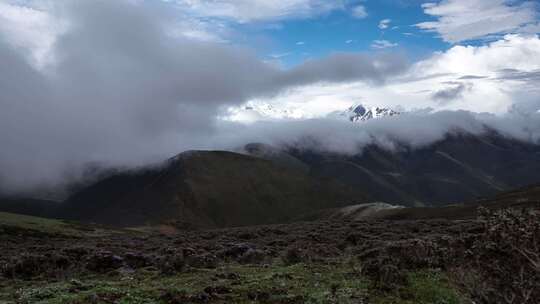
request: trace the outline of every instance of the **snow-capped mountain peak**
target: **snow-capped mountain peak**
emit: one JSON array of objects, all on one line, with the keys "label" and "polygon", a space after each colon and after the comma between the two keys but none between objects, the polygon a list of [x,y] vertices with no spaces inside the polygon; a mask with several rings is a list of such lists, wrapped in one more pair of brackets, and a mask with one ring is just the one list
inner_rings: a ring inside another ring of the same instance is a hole
[{"label": "snow-capped mountain peak", "polygon": [[342,112],[338,113],[338,116],[345,117],[352,122],[361,122],[383,117],[399,115],[401,113],[388,108],[378,107],[366,107],[361,104],[355,104],[346,110]]},{"label": "snow-capped mountain peak", "polygon": [[374,106],[369,107],[361,104],[354,104],[345,110],[335,111],[328,114],[321,114],[306,106],[287,104],[280,104],[276,105],[265,102],[257,102],[251,101],[239,107],[232,107],[228,109],[227,114],[222,117],[222,119],[247,123],[269,120],[299,120],[324,117],[342,120],[345,119],[352,122],[362,122],[383,117],[399,115],[401,112],[389,108]]}]

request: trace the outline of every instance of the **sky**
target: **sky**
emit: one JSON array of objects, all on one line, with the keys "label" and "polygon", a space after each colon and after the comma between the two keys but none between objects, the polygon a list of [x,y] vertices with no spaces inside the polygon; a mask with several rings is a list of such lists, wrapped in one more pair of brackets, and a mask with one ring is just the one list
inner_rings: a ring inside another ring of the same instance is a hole
[{"label": "sky", "polygon": [[433,39],[434,35],[427,33],[421,33],[420,29],[412,25],[427,20],[419,1],[368,1],[361,2],[344,2],[333,10],[324,11],[310,18],[283,20],[271,26],[261,26],[253,28],[249,25],[241,24],[238,29],[247,34],[242,38],[249,42],[251,35],[265,37],[271,41],[263,50],[269,59],[277,57],[286,68],[310,59],[323,56],[336,52],[352,52],[381,50],[387,48],[395,48],[417,58],[423,57],[434,51],[443,49],[448,45],[440,39]]},{"label": "sky", "polygon": [[[395,140],[405,141],[416,147],[441,139],[448,131],[458,128],[475,133],[485,132],[486,126],[509,136],[537,143],[540,136],[540,5],[537,1],[493,0],[364,0],[360,1],[346,0],[118,0],[114,1],[36,0],[0,0],[0,183],[0,191],[24,191],[34,187],[48,186],[79,178],[94,164],[102,166],[137,166],[159,161],[188,149],[237,149],[248,142],[261,141],[276,145],[304,142],[306,137],[317,138],[317,148],[352,154],[373,141],[391,148]],[[334,114],[358,103],[396,109],[409,115],[360,124],[336,120]]]}]

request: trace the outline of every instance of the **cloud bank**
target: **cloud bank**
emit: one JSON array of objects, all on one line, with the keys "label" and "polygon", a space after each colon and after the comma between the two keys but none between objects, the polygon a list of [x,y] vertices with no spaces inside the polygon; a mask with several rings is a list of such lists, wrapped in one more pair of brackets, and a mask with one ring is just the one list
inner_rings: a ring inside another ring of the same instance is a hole
[{"label": "cloud bank", "polygon": [[[59,1],[45,7],[25,7],[9,4],[9,16],[1,15],[3,26],[0,30],[0,70],[7,71],[0,74],[0,186],[3,191],[27,191],[39,186],[54,185],[68,178],[78,178],[88,163],[99,163],[108,166],[134,166],[158,161],[188,149],[233,149],[252,141],[276,144],[301,143],[307,138],[317,138],[321,149],[351,153],[372,142],[391,147],[396,140],[404,140],[415,146],[427,144],[442,137],[449,130],[458,128],[481,133],[486,124],[506,134],[532,141],[538,140],[538,114],[532,114],[526,119],[512,118],[523,111],[515,111],[507,116],[479,115],[467,112],[443,112],[427,115],[405,115],[397,119],[375,121],[362,125],[325,119],[255,123],[249,126],[219,119],[228,107],[241,105],[250,100],[290,98],[292,93],[310,90],[316,102],[321,88],[338,86],[348,99],[351,91],[360,90],[364,97],[374,93],[404,103],[418,96],[400,94],[404,85],[416,90],[421,81],[474,81],[474,90],[483,88],[481,81],[511,81],[530,85],[536,82],[540,64],[526,56],[536,56],[538,39],[513,36],[484,48],[457,47],[411,66],[403,55],[389,54],[342,53],[308,61],[291,69],[284,70],[263,62],[252,50],[223,43],[206,42],[183,35],[175,35],[169,11],[161,3],[125,0],[121,1]],[[51,37],[37,44],[32,38],[36,27]],[[523,98],[530,109],[538,104],[531,96]],[[33,17],[24,22],[16,15]],[[333,99],[328,99],[324,105],[333,105]],[[463,101],[471,100],[465,91]],[[449,79],[433,77],[437,73]],[[526,54],[524,58],[517,56],[519,52]],[[477,63],[478,57],[487,61]]]},{"label": "cloud bank", "polygon": [[403,145],[413,148],[417,148],[425,146],[442,139],[449,133],[460,133],[464,132],[476,135],[480,135],[493,131],[499,132],[503,136],[533,143],[540,143],[540,112],[537,112],[540,107],[540,101],[529,105],[525,116],[523,111],[516,110],[502,116],[486,113],[476,113],[465,111],[440,111],[434,112],[429,109],[413,111],[396,116],[377,119],[361,123],[352,123],[347,120],[322,118],[303,120],[291,120],[278,123],[270,121],[262,121],[250,124],[248,128],[240,128],[237,124],[222,122],[221,127],[223,131],[215,141],[220,146],[232,149],[239,147],[248,142],[261,142],[277,146],[291,146],[322,151],[351,154],[360,153],[365,145],[376,144],[391,150],[397,149]]},{"label": "cloud bank", "polygon": [[[24,23],[5,23],[20,27],[0,32],[0,84],[0,184],[9,189],[30,187],[40,183],[53,183],[86,162],[103,162],[113,164],[128,164],[142,163],[168,156],[193,147],[210,146],[204,142],[216,132],[216,118],[223,107],[242,103],[252,98],[275,95],[295,87],[315,83],[336,83],[354,81],[378,84],[406,69],[407,62],[401,56],[357,54],[335,54],[326,58],[309,61],[293,69],[282,70],[263,62],[251,50],[218,43],[211,43],[170,35],[168,15],[159,4],[128,1],[101,1],[81,2],[61,1],[47,11],[39,11],[55,23],[67,24],[66,28],[54,38],[54,42],[47,41],[47,59],[38,65],[26,55],[33,50],[34,46],[12,39],[26,30]],[[22,14],[36,14],[39,10],[11,5],[11,9]]]},{"label": "cloud bank", "polygon": [[528,1],[520,2],[508,0],[444,0],[439,2],[426,3],[422,5],[425,13],[438,19],[434,21],[423,22],[416,25],[418,28],[438,33],[442,39],[448,42],[453,43],[469,40],[486,38],[492,35],[498,34],[515,33],[537,33],[539,28],[537,20],[538,14],[538,3],[534,1]]},{"label": "cloud bank", "polygon": [[[389,79],[381,86],[369,86],[360,82],[311,86],[297,88],[272,98],[249,101],[251,107],[257,109],[259,105],[272,104],[275,108],[286,109],[285,118],[291,117],[302,118],[310,118],[323,117],[330,112],[343,110],[355,103],[362,103],[368,106],[380,106],[393,108],[400,107],[410,110],[417,108],[432,108],[438,110],[465,110],[473,112],[487,112],[502,115],[514,104],[540,99],[539,73],[540,69],[540,38],[535,35],[507,35],[499,40],[479,46],[454,46],[445,51],[437,52],[413,64],[403,73],[396,77]],[[270,119],[279,118],[279,113],[271,113]],[[231,110],[235,116],[239,113],[238,109]]]}]

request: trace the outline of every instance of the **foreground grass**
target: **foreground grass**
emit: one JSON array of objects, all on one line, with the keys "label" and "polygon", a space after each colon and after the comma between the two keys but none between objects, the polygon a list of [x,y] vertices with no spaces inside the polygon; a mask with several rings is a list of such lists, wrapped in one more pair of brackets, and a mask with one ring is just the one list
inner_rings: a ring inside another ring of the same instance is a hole
[{"label": "foreground grass", "polygon": [[74,227],[63,221],[31,216],[10,213],[0,212],[0,226],[15,227],[22,229],[27,229],[46,233],[70,235],[73,234],[77,235],[81,233],[74,228]]},{"label": "foreground grass", "polygon": [[17,214],[12,213],[0,212],[0,233],[15,229],[18,231],[24,230],[24,234],[78,237],[98,237],[116,234],[127,234],[132,235],[144,233],[146,231],[134,229],[114,229],[110,227],[106,227],[99,225],[83,224],[73,221],[51,219],[39,217]]},{"label": "foreground grass", "polygon": [[457,291],[451,284],[443,273],[425,270],[427,271],[412,272],[408,274],[406,285],[393,292],[377,296],[372,303],[383,304],[390,304],[394,303],[407,304],[455,304],[466,303],[465,299]]},{"label": "foreground grass", "polygon": [[389,303],[429,303],[452,304],[464,303],[457,292],[450,285],[443,274],[434,272],[417,272],[409,274],[407,284],[402,289],[383,293],[373,289],[372,284],[348,263],[329,264],[298,264],[290,266],[275,265],[271,266],[253,266],[231,265],[211,270],[194,269],[172,276],[165,276],[152,269],[143,270],[135,273],[114,273],[103,276],[86,277],[79,280],[60,281],[55,283],[15,281],[9,284],[3,283],[0,288],[0,303],[117,303],[121,304],[150,303],[308,303]]}]

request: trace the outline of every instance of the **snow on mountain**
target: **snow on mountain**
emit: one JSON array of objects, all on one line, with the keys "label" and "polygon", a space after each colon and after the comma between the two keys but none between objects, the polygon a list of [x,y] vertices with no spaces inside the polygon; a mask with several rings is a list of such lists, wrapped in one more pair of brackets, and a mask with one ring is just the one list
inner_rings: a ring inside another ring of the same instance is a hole
[{"label": "snow on mountain", "polygon": [[328,114],[320,114],[316,115],[308,108],[299,106],[285,105],[275,105],[270,103],[260,102],[248,102],[242,106],[229,108],[226,116],[222,117],[223,119],[233,121],[248,123],[264,120],[298,120],[315,118],[319,117],[323,117],[335,119],[345,119],[354,122],[362,122],[383,117],[389,117],[401,114],[402,113],[385,107],[372,106],[370,107],[360,104],[356,104],[343,111],[335,111]]},{"label": "snow on mountain", "polygon": [[329,114],[329,117],[338,118],[345,118],[353,122],[362,122],[383,117],[389,117],[401,114],[401,113],[388,108],[378,107],[377,106],[371,107],[366,107],[361,104],[357,104],[350,107],[344,111],[340,111]]},{"label": "snow on mountain", "polygon": [[252,110],[257,112],[262,116],[271,118],[276,119],[301,119],[306,117],[305,113],[301,109],[293,107],[287,107],[277,106],[267,103],[249,103],[245,106],[245,110]]},{"label": "snow on mountain", "polygon": [[296,119],[306,119],[313,118],[313,116],[307,113],[305,110],[298,107],[279,105],[275,105],[263,102],[249,102],[240,107],[233,107],[228,109],[227,117],[223,117],[227,120],[242,122],[253,122],[263,120]]}]

